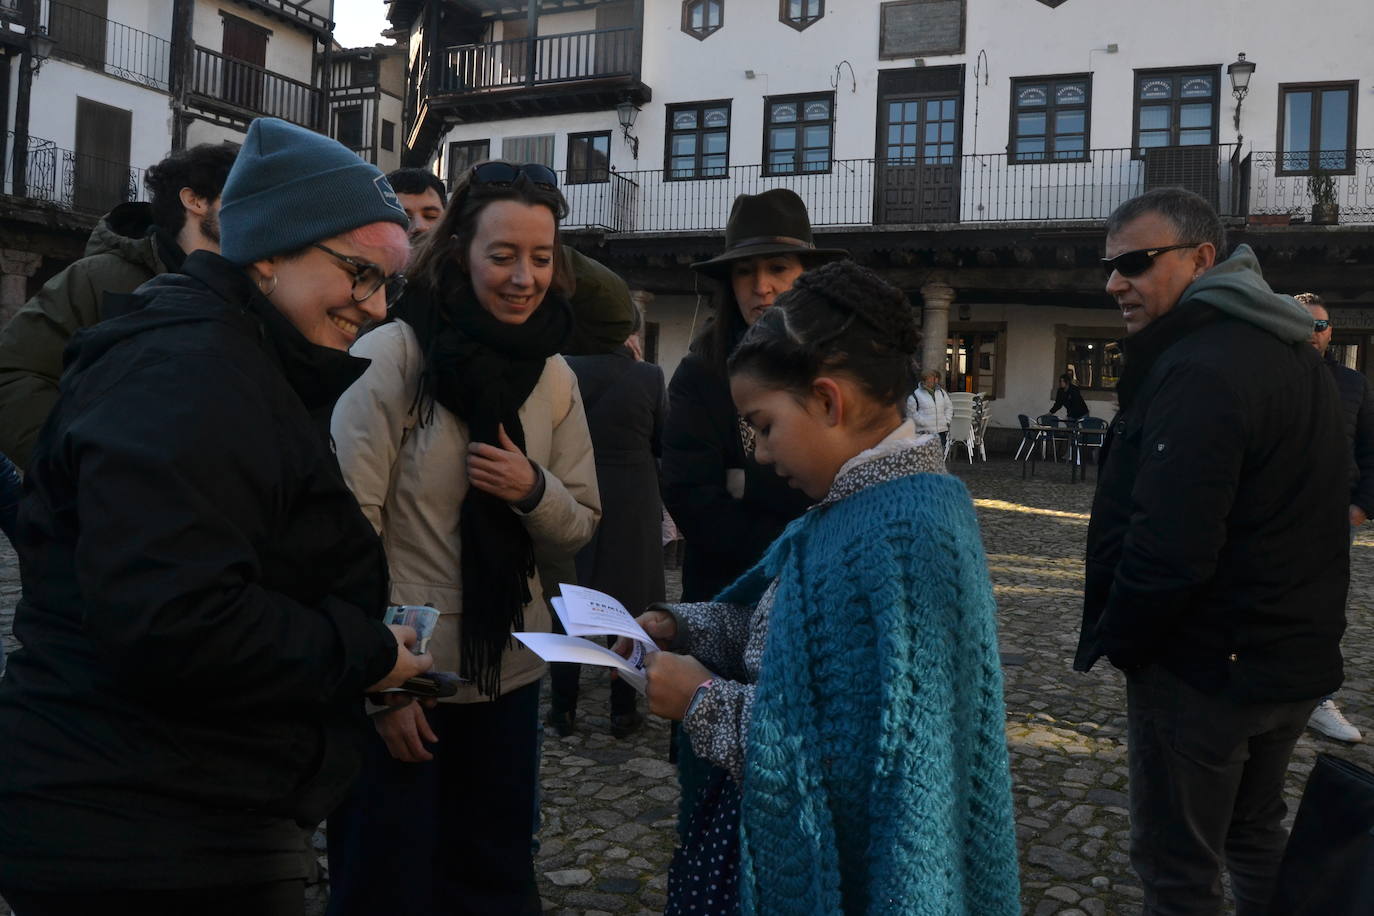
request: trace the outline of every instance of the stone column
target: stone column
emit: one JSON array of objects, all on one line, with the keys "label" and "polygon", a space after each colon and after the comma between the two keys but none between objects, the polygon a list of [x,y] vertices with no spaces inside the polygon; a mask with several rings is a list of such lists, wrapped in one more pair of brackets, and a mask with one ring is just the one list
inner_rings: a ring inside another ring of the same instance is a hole
[{"label": "stone column", "polygon": [[26,302],[28,280],[36,272],[42,261],[41,254],[14,249],[0,249],[0,327],[4,326],[9,320]]},{"label": "stone column", "polygon": [[920,290],[923,300],[921,369],[934,368],[940,371],[943,380],[949,324],[949,310],[956,291],[944,281],[934,280],[922,286]]}]

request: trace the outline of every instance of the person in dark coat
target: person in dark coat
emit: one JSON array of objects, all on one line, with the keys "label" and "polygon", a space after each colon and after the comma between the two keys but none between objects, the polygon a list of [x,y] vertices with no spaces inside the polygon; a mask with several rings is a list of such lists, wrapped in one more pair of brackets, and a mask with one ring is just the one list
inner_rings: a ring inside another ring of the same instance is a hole
[{"label": "person in dark coat", "polygon": [[848,255],[843,250],[815,248],[804,202],[790,189],[774,189],[758,195],[740,195],[734,202],[726,230],[726,248],[719,256],[691,266],[711,285],[714,315],[675,371],[670,386],[662,468],[662,499],[685,539],[681,601],[707,601],[754,564],[785,526],[804,511],[811,500],[753,459],[750,439],[732,401],[726,371],[727,358],[746,330],[805,269]]},{"label": "person in dark coat", "polygon": [[[1374,395],[1366,375],[1338,363],[1330,349],[1333,325],[1322,299],[1314,293],[1301,293],[1294,297],[1307,308],[1314,321],[1311,342],[1323,359],[1334,380],[1342,402],[1347,437],[1352,447],[1351,486],[1348,510],[1351,543],[1357,531],[1374,511]],[[1361,741],[1363,736],[1359,729],[1348,721],[1332,697],[1328,696],[1321,701],[1309,720],[1309,727],[1330,738],[1351,743]]]},{"label": "person in dark coat", "polygon": [[1073,376],[1068,373],[1064,373],[1059,378],[1056,398],[1048,413],[1054,414],[1062,408],[1066,409],[1066,416],[1073,421],[1079,420],[1089,415],[1089,410],[1082,396],[1081,391],[1073,382]]},{"label": "person in dark coat", "polygon": [[1086,672],[1103,655],[1126,674],[1132,862],[1142,881],[1145,913],[1221,912],[1223,861],[1241,914],[1266,914],[1286,841],[1282,791],[1289,758],[1318,699],[1339,685],[1349,556],[1345,515],[1349,454],[1335,385],[1308,342],[1313,320],[1299,304],[1270,290],[1248,245],[1226,257],[1225,231],[1210,204],[1188,190],[1159,188],[1121,205],[1107,223],[1107,292],[1117,300],[1127,325],[1118,412],[1107,435],[1088,532],[1082,626],[1074,668]]},{"label": "person in dark coat", "polygon": [[[593,539],[576,555],[577,583],[612,595],[635,616],[651,604],[665,600],[658,465],[666,403],[664,378],[659,366],[641,361],[643,316],[636,305],[634,331],[625,345],[608,354],[566,357],[578,379],[592,439],[603,514]],[[572,732],[575,720],[581,665],[553,664],[550,723],[563,737]],[[642,724],[634,689],[617,677],[611,681],[611,732],[616,738],[627,737]]]},{"label": "person in dark coat", "polygon": [[15,536],[24,587],[14,625],[19,642],[0,687],[0,893],[18,913],[252,914],[278,916],[303,913],[305,868],[300,827],[317,823],[341,800],[356,772],[364,693],[400,684],[430,666],[429,655],[412,655],[413,629],[386,626],[387,574],[381,545],[343,480],[326,432],[334,400],[367,366],[344,351],[363,322],[384,317],[388,290],[407,257],[404,215],[380,172],[331,139],[277,119],[254,121],[222,195],[222,256],[201,250],[135,291],[139,306],[74,336],[57,404],[36,447]]},{"label": "person in dark coat", "polygon": [[103,308],[105,293],[125,295],[156,275],[178,271],[186,255],[197,250],[219,251],[219,197],[236,155],[236,147],[226,143],[201,145],[174,152],[143,174],[150,201],[131,201],[117,205],[98,222],[86,245],[84,256],[53,276],[0,331],[0,450],[21,470],[26,470],[38,435],[59,394],[64,349],[76,331],[112,316]]}]

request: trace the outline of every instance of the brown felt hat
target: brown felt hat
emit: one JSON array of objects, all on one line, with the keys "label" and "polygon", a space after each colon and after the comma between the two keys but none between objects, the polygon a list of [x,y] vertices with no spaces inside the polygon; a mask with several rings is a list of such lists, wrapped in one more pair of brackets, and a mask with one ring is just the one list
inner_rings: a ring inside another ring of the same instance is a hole
[{"label": "brown felt hat", "polygon": [[711,259],[690,265],[697,271],[717,277],[725,274],[733,262],[751,257],[793,253],[803,258],[808,266],[847,257],[849,252],[841,249],[823,249],[815,247],[810,222],[804,202],[794,191],[779,187],[756,195],[741,195],[734,201],[726,230],[726,247],[722,253]]}]

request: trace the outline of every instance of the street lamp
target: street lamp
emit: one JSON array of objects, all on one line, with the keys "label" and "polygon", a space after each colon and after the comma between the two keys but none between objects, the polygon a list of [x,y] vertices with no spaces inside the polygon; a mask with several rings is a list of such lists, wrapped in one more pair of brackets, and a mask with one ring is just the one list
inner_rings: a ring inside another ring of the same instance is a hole
[{"label": "street lamp", "polygon": [[635,124],[637,116],[640,110],[627,95],[616,107],[619,125],[621,126],[625,140],[631,147],[633,157],[637,160],[638,154],[639,140],[630,133]]},{"label": "street lamp", "polygon": [[46,28],[38,25],[30,37],[30,54],[32,61],[32,73],[36,74],[44,63],[49,57],[56,43],[54,39],[48,35]]},{"label": "street lamp", "polygon": [[1242,102],[1248,93],[1250,80],[1256,68],[1256,64],[1246,60],[1246,53],[1240,52],[1237,60],[1227,66],[1227,72],[1232,85],[1232,92],[1237,101],[1234,119],[1234,123],[1238,138],[1238,144],[1243,142],[1243,136],[1239,133]]}]

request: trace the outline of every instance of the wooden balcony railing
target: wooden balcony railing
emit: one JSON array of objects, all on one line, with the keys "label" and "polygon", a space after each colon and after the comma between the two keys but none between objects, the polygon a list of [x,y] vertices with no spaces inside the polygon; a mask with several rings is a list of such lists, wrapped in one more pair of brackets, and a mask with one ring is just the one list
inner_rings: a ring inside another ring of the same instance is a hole
[{"label": "wooden balcony railing", "polygon": [[197,45],[194,51],[191,91],[199,96],[226,104],[253,114],[277,117],[313,129],[319,129],[320,91],[313,86],[278,74],[261,67],[231,58]]},{"label": "wooden balcony railing", "polygon": [[478,92],[633,75],[639,71],[640,30],[632,26],[560,34],[450,47],[444,53],[442,70],[436,74],[434,91],[449,93]]}]

